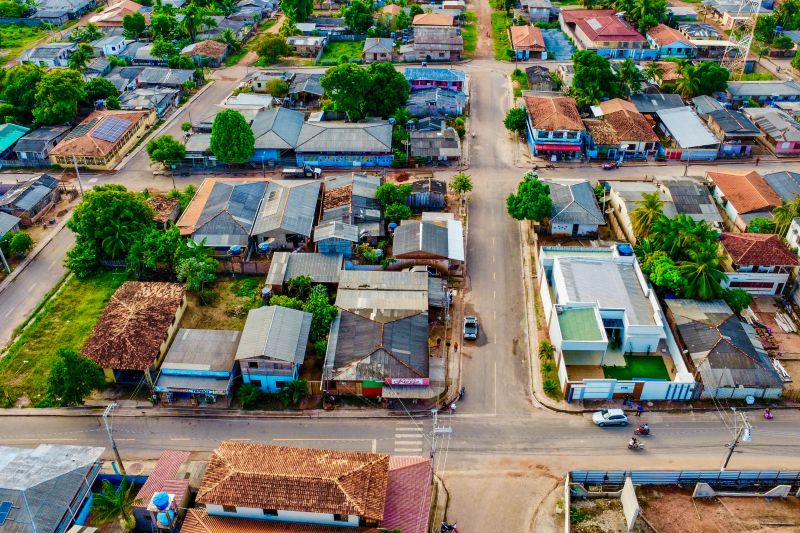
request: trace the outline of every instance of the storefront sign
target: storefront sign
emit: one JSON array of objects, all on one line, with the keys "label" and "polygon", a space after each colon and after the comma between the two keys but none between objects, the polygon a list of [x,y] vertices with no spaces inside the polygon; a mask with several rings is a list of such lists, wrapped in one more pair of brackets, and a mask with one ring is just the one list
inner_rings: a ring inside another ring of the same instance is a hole
[{"label": "storefront sign", "polygon": [[397,386],[430,386],[430,378],[384,378],[384,384],[388,385]]}]

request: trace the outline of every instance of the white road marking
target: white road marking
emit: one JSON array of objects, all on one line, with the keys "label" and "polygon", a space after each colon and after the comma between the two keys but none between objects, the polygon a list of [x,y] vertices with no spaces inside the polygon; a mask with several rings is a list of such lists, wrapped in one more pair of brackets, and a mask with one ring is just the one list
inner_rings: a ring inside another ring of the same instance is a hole
[{"label": "white road marking", "polygon": [[495,263],[496,261],[496,257],[494,254],[492,257],[492,262]]},{"label": "white road marking", "polygon": [[[133,438],[115,438],[115,440],[119,442],[126,441],[134,441],[137,439]],[[233,439],[228,439],[231,440]]]},{"label": "white road marking", "polygon": [[11,307],[5,314],[4,316],[7,317],[16,309],[13,307]]},{"label": "white road marking", "polygon": [[493,290],[493,299],[497,300],[496,299],[496,292],[497,291]]},{"label": "white road marking", "polygon": [[493,272],[493,280],[496,280],[496,272]]},{"label": "white road marking", "polygon": [[47,268],[48,272],[53,271],[51,270],[60,264],[56,261],[57,262],[52,262],[50,266]]},{"label": "white road marking", "polygon": [[403,446],[418,446],[422,447],[423,441],[395,441],[395,445],[398,446],[402,445]]},{"label": "white road marking", "polygon": [[0,442],[28,442],[26,441],[42,442],[43,440],[50,441],[62,441],[75,442],[79,440],[76,438],[46,437],[48,438],[26,438],[4,439],[0,439]]},{"label": "white road marking", "polygon": [[497,415],[497,363],[495,360],[494,365],[494,415]]},{"label": "white road marking", "polygon": [[420,432],[424,430],[425,429],[421,426],[413,425],[415,426],[403,426],[399,425],[395,427],[397,431],[420,431]]},{"label": "white road marking", "polygon": [[34,282],[30,284],[30,286],[29,290],[31,290],[38,286],[39,282]]},{"label": "white road marking", "polygon": [[173,441],[188,441],[192,439],[190,438],[171,438],[168,440]]},{"label": "white road marking", "polygon": [[399,453],[420,453],[423,451],[422,448],[395,448],[394,452]]},{"label": "white road marking", "polygon": [[406,433],[398,433],[396,434],[395,435],[395,439],[410,438],[417,438],[421,435],[410,433],[412,434]]}]

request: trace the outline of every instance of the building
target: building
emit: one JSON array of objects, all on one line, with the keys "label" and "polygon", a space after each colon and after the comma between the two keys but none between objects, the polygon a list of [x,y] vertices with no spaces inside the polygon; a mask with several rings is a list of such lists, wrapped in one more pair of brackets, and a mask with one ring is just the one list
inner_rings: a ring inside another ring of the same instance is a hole
[{"label": "building", "polygon": [[298,379],[298,370],[304,361],[312,317],[310,313],[279,306],[266,306],[249,311],[235,357],[244,383],[251,383],[268,393],[276,393],[288,383]]},{"label": "building", "polygon": [[326,167],[364,167],[391,166],[393,159],[391,123],[385,122],[349,123],[341,121],[308,121],[302,125],[295,150],[297,166]]},{"label": "building", "polygon": [[0,160],[10,159],[15,147],[19,140],[23,138],[30,130],[28,128],[12,123],[0,124]]},{"label": "building", "polygon": [[454,117],[461,116],[464,112],[467,102],[467,97],[463,92],[441,88],[427,88],[411,92],[406,103],[406,107],[411,115],[421,117]]},{"label": "building", "polygon": [[593,188],[588,181],[560,182],[544,180],[550,188],[550,196],[553,205],[549,222],[549,230],[552,236],[565,236],[574,238],[591,237],[596,237],[598,233],[598,227],[605,224],[605,219],[596,199]]},{"label": "building", "polygon": [[760,104],[781,101],[796,101],[800,100],[800,84],[791,79],[789,80],[751,81],[732,81],[728,83],[726,92],[727,96],[735,106],[742,106],[747,105],[747,100],[752,100]]},{"label": "building", "polygon": [[43,0],[37,3],[35,12],[30,18],[34,20],[38,20],[44,24],[52,24],[58,26],[65,24],[69,20],[78,19],[86,13],[95,8],[96,4],[95,0]]},{"label": "building", "polygon": [[341,255],[346,258],[351,258],[354,245],[360,243],[358,226],[335,220],[330,221],[324,222],[314,228],[313,239],[319,253]]},{"label": "building", "polygon": [[664,135],[668,137],[668,141],[663,147],[663,152],[666,159],[671,160],[714,160],[718,157],[720,141],[709,128],[697,115],[692,108],[684,106],[670,109],[663,109],[656,112],[659,121],[658,126]]},{"label": "building", "polygon": [[180,202],[178,198],[168,197],[161,195],[151,195],[145,200],[153,210],[154,214],[153,219],[159,228],[166,229],[172,226],[176,222],[180,212]]},{"label": "building", "polygon": [[591,157],[603,157],[609,159],[646,159],[655,155],[658,150],[658,137],[645,117],[637,111],[635,105],[628,101],[617,98],[603,102],[592,108],[597,118],[584,121],[587,131],[587,144],[592,148],[587,150],[587,154]]},{"label": "building", "polygon": [[643,94],[634,94],[630,95],[629,99],[635,106],[638,112],[644,115],[654,115],[663,110],[686,107],[680,95],[671,93],[661,94]]},{"label": "building", "polygon": [[721,141],[720,155],[724,157],[750,157],[753,148],[764,135],[755,124],[740,111],[725,109],[708,112],[708,121],[710,128]]},{"label": "building", "polygon": [[2,239],[5,234],[16,232],[20,230],[20,226],[19,226],[21,219],[18,217],[9,214],[2,211],[0,211],[0,239]]},{"label": "building", "polygon": [[407,67],[404,71],[404,75],[409,82],[413,91],[434,87],[443,88],[467,93],[467,77],[465,72],[461,70],[446,68],[422,67]]},{"label": "building", "polygon": [[647,31],[646,37],[651,46],[657,49],[659,58],[683,58],[687,59],[692,58],[695,54],[696,49],[687,36],[679,31],[664,24],[658,24]]},{"label": "building", "polygon": [[616,181],[609,182],[608,205],[614,215],[609,217],[609,221],[617,234],[623,236],[629,243],[636,244],[637,240],[633,228],[631,213],[638,207],[645,194],[657,194],[662,202],[662,212],[666,217],[671,218],[678,214],[675,206],[667,191],[652,182],[638,181]]},{"label": "building", "polygon": [[694,107],[696,112],[701,119],[707,120],[709,113],[725,109],[723,104],[714,98],[706,95],[702,95],[692,98],[692,104]]},{"label": "building", "polygon": [[91,489],[100,471],[103,448],[97,447],[45,444],[41,444],[34,448],[0,447],[0,511],[0,530],[16,533],[60,533],[68,530],[85,509],[91,496]]},{"label": "building", "polygon": [[313,36],[292,36],[287,38],[287,44],[292,47],[296,55],[303,57],[307,57],[316,58],[322,51],[326,43],[328,38],[322,35],[317,36],[311,35]]},{"label": "building", "polygon": [[548,92],[552,90],[552,73],[548,68],[540,65],[533,65],[526,68],[525,71],[529,90],[536,91],[543,91]]},{"label": "building", "polygon": [[576,46],[581,50],[595,50],[598,54],[611,58],[630,58],[636,60],[657,59],[657,51],[649,48],[647,40],[632,27],[629,23],[619,16],[611,9],[604,10],[561,10],[559,20],[562,31],[573,39]]},{"label": "building", "polygon": [[577,159],[583,155],[583,140],[585,133],[585,127],[579,113],[574,99],[566,96],[524,96],[524,102],[528,113],[527,134],[528,143],[534,156],[549,159]]},{"label": "building", "polygon": [[25,50],[20,57],[20,62],[33,64],[44,67],[53,68],[68,68],[69,58],[77,49],[77,44],[69,42],[66,43],[47,43],[37,47]]},{"label": "building", "polygon": [[409,142],[410,156],[419,161],[420,160],[429,162],[438,161],[446,162],[451,161],[459,161],[461,158],[461,145],[459,136],[453,128],[446,128],[445,130],[434,132],[410,131]]},{"label": "building", "polygon": [[142,88],[122,93],[119,98],[121,109],[131,111],[151,111],[155,112],[157,117],[163,117],[168,111],[177,106],[180,92],[176,89],[164,88]]},{"label": "building", "polygon": [[41,219],[53,208],[60,198],[59,180],[47,174],[43,174],[27,181],[17,184],[0,197],[0,211],[4,212],[19,218],[21,227],[30,226],[36,223]]},{"label": "building", "polygon": [[218,67],[221,66],[228,53],[228,47],[225,43],[209,40],[205,40],[199,42],[193,43],[185,47],[181,51],[181,55],[189,57],[200,66]]},{"label": "building", "polygon": [[[101,27],[122,27],[124,17],[135,13],[142,12],[144,6],[131,0],[122,0],[112,5],[109,5],[100,13],[91,17],[89,21],[94,23]],[[150,16],[148,12],[143,12],[147,24],[149,24]]]},{"label": "building", "polygon": [[713,228],[720,230],[723,228],[723,219],[712,196],[706,186],[692,179],[680,178],[662,178],[659,183],[659,188],[667,193],[675,208],[676,213],[687,215],[697,222],[703,221],[707,223]]},{"label": "building", "polygon": [[116,383],[137,385],[144,381],[153,390],[153,374],[165,356],[187,304],[184,286],[176,283],[126,281],[120,286],[111,298],[82,349],[81,354],[97,363],[104,371],[108,380]]},{"label": "building", "polygon": [[536,59],[547,60],[547,49],[541,29],[535,26],[526,26],[512,26],[508,29],[509,35],[509,41],[517,59],[523,60]]},{"label": "building", "polygon": [[425,260],[437,262],[465,261],[465,254],[463,228],[461,221],[449,219],[447,220],[405,220],[395,229],[393,241],[393,254],[398,259],[406,259]]},{"label": "building", "polygon": [[338,254],[275,252],[273,255],[272,260],[265,284],[274,293],[281,293],[290,280],[299,276],[309,276],[313,283],[326,285],[330,288],[336,287],[339,280],[339,274],[343,267],[343,256]]},{"label": "building", "polygon": [[758,126],[764,135],[760,140],[777,156],[795,156],[800,154],[800,124],[788,113],[779,109],[769,107],[761,108],[748,108],[741,109],[745,115]]},{"label": "building", "polygon": [[182,329],[177,333],[162,363],[155,383],[154,390],[163,405],[183,405],[200,406],[218,404],[227,405],[234,379],[234,360],[240,337],[240,332],[228,330]]},{"label": "building", "polygon": [[723,39],[723,36],[712,24],[691,22],[689,23],[683,23],[678,25],[678,30],[687,37],[692,40],[719,40]]},{"label": "building", "polygon": [[754,295],[772,295],[781,296],[787,286],[790,272],[800,264],[797,256],[790,251],[777,235],[756,233],[722,233],[720,240],[725,256],[723,263],[727,279],[722,282],[723,287],[732,289],[740,288]]},{"label": "building", "polygon": [[781,199],[785,203],[789,203],[796,199],[800,194],[800,174],[789,171],[780,171],[764,175],[764,179],[770,187]]},{"label": "building", "polygon": [[154,67],[144,67],[135,78],[136,86],[142,88],[150,88],[165,87],[182,90],[185,83],[194,80],[194,71],[183,69],[184,70]]},{"label": "building", "polygon": [[[440,307],[441,303],[435,294],[433,300],[429,299],[429,277],[427,272],[358,270],[342,270],[336,296],[336,307],[380,323],[385,323],[423,313],[427,313],[430,307]],[[439,278],[430,278],[441,285],[444,281]]]},{"label": "building", "polygon": [[414,26],[414,42],[410,49],[400,49],[407,61],[423,61],[427,62],[438,61],[460,61],[464,49],[461,29],[450,26]]},{"label": "building", "polygon": [[549,22],[552,13],[554,9],[558,10],[558,8],[554,8],[550,0],[522,0],[520,3],[523,17],[532,24],[539,22]]},{"label": "building", "polygon": [[[235,109],[239,111],[264,111],[270,109],[276,103],[276,99],[270,95],[250,93],[241,93],[233,95],[227,97],[221,107],[224,109]],[[251,120],[250,124],[252,128],[253,123]],[[253,118],[255,119],[256,114]]]},{"label": "building", "polygon": [[294,151],[304,123],[304,113],[282,107],[265,109],[258,112],[253,119],[250,125],[255,138],[255,151],[250,161],[260,163],[294,159]]},{"label": "building", "polygon": [[75,128],[57,145],[50,152],[49,156],[52,163],[70,169],[75,165],[96,170],[111,170],[138,141],[155,121],[156,113],[152,111],[118,111],[104,110],[93,112]]},{"label": "building", "polygon": [[696,375],[701,381],[699,398],[735,399],[743,400],[749,396],[764,399],[777,399],[782,395],[783,383],[752,326],[740,320],[723,300],[705,302],[681,299],[667,299],[667,318],[673,326],[678,344],[690,358]]},{"label": "building", "polygon": [[708,14],[717,19],[725,30],[729,30],[747,23],[750,18],[755,14],[756,17],[765,14],[772,14],[771,10],[766,8],[760,4],[747,4],[743,6],[739,3],[734,2],[730,0],[706,0],[703,3]]},{"label": "building", "polygon": [[749,222],[756,218],[772,218],[772,210],[783,203],[781,199],[757,171],[743,171],[737,172],[727,171],[725,172],[707,172],[706,176],[712,183],[712,194],[738,230],[744,232]]},{"label": "building", "polygon": [[383,182],[381,176],[355,173],[329,176],[325,178],[320,221],[324,222],[337,221],[357,226],[359,242],[368,242],[374,246],[385,234],[382,206],[376,197],[376,191]]},{"label": "building", "polygon": [[455,22],[453,17],[446,15],[434,13],[422,13],[414,16],[412,24],[415,30],[422,27],[450,27],[454,26]]},{"label": "building", "polygon": [[110,60],[104,57],[95,57],[90,59],[86,66],[86,69],[84,73],[84,78],[88,80],[97,77],[103,77],[110,73],[112,69],[112,65]]},{"label": "building", "polygon": [[160,457],[134,499],[133,514],[136,520],[136,530],[141,531],[153,531],[154,525],[148,507],[152,500],[154,495],[160,492],[165,492],[171,496],[181,518],[190,501],[190,474],[187,467],[191,453],[186,451],[169,450],[161,453]]},{"label": "building", "polygon": [[273,180],[268,182],[251,230],[253,241],[258,244],[268,243],[271,250],[304,248],[306,243],[310,239],[319,201],[321,185],[319,181],[297,180]]},{"label": "building", "polygon": [[130,59],[132,64],[136,66],[167,67],[167,58],[153,55],[153,43],[142,41],[134,41],[127,46],[122,55],[126,58]]},{"label": "building", "polygon": [[122,35],[108,35],[89,43],[95,51],[95,55],[102,56],[116,56],[120,54],[131,41],[127,39]]},{"label": "building", "polygon": [[[380,62],[391,62],[393,57],[394,43],[392,39],[388,38],[367,38],[364,43],[362,58],[365,63]],[[396,6],[401,10],[400,6]]]},{"label": "building", "polygon": [[290,106],[300,108],[318,108],[325,91],[321,84],[322,74],[318,74],[296,73],[289,86],[288,98],[290,99]]}]

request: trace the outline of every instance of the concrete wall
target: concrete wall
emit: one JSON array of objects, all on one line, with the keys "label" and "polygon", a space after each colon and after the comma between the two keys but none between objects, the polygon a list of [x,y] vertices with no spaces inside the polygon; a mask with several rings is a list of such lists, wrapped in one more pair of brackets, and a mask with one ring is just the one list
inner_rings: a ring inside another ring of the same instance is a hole
[{"label": "concrete wall", "polygon": [[737,282],[744,282],[771,283],[770,287],[761,288],[757,287],[732,287],[735,288],[740,288],[753,295],[776,295],[783,291],[788,284],[789,273],[770,273],[748,272],[726,272],[727,276],[727,280],[722,280],[721,285],[726,288]]},{"label": "concrete wall", "polygon": [[237,507],[235,512],[224,512],[222,505],[205,504],[209,515],[274,521],[298,523],[304,523],[345,527],[357,527],[359,522],[359,517],[354,515],[349,515],[346,521],[338,521],[334,520],[334,515],[326,513],[317,513],[277,510],[277,516],[266,516],[261,508]]}]

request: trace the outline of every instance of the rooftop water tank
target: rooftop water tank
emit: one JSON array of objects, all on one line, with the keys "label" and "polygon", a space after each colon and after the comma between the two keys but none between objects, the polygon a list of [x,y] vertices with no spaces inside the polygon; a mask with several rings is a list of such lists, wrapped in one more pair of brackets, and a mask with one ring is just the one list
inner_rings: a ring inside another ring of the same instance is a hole
[{"label": "rooftop water tank", "polygon": [[632,246],[629,244],[618,244],[617,247],[617,251],[620,256],[629,257],[627,256],[632,256],[634,252]]}]

